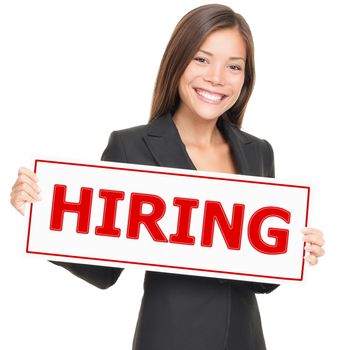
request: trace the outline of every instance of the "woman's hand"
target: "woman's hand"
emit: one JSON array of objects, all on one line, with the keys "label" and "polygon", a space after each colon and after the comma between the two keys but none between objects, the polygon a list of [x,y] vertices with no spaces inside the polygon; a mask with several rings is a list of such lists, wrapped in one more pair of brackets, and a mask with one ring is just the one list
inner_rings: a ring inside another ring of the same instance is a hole
[{"label": "woman's hand", "polygon": [[40,189],[37,184],[38,180],[38,176],[29,169],[24,167],[20,167],[18,172],[18,176],[16,181],[12,188],[10,203],[14,206],[23,216],[26,202],[33,203],[41,199],[40,194]]},{"label": "woman's hand", "polygon": [[305,250],[311,254],[305,256],[305,260],[309,262],[310,265],[316,265],[318,262],[318,258],[324,255],[325,253],[324,249],[321,247],[324,245],[325,241],[323,238],[323,234],[320,230],[312,228],[307,227],[302,230],[303,236],[303,240],[307,243],[305,246]]}]

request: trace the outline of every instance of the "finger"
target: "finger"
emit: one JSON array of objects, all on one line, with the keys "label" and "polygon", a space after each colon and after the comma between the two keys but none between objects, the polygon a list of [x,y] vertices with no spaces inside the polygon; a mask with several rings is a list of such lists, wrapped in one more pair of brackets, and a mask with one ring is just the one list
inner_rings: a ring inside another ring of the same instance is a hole
[{"label": "finger", "polygon": [[23,183],[18,185],[12,190],[11,196],[17,197],[17,195],[20,199],[23,192],[26,193],[34,199],[36,200],[40,200],[41,198],[39,194],[32,186],[27,183]]},{"label": "finger", "polygon": [[309,234],[313,234],[317,235],[321,237],[323,237],[323,232],[321,230],[314,228],[308,227],[306,227],[302,229],[302,232],[307,235]]},{"label": "finger", "polygon": [[19,206],[15,206],[15,209],[23,215],[25,214],[25,203],[26,202],[22,203],[23,204]]},{"label": "finger", "polygon": [[23,191],[18,191],[20,192],[12,193],[11,194],[11,204],[16,205],[19,203],[27,202],[31,202],[32,203],[36,201],[37,201],[37,199],[31,196],[27,192]]},{"label": "finger", "polygon": [[308,228],[304,228],[302,231],[303,234],[302,238],[305,242],[309,243],[313,243],[319,245],[319,246],[323,246],[325,242],[324,237],[323,239],[323,234],[320,230]]},{"label": "finger", "polygon": [[29,177],[25,174],[20,174],[22,175],[19,175],[15,183],[12,187],[12,190],[14,190],[20,185],[24,183],[25,183],[31,186],[35,191],[40,192],[41,190],[40,188],[35,181],[31,180],[33,179]]},{"label": "finger", "polygon": [[320,246],[320,247],[324,245],[325,241],[322,237],[320,237],[317,235],[310,234],[308,235],[304,235],[303,239],[304,241],[305,242],[313,244]]},{"label": "finger", "polygon": [[36,182],[38,181],[38,177],[37,176],[34,172],[29,169],[25,167],[20,167],[18,171],[18,175],[20,175],[24,174],[30,178],[32,179],[32,181]]},{"label": "finger", "polygon": [[305,250],[309,252],[310,252],[310,254],[317,256],[315,257],[320,257],[324,255],[325,253],[324,249],[317,245],[311,244],[310,246],[309,244],[305,246]]},{"label": "finger", "polygon": [[23,215],[24,215],[24,211],[26,202],[33,203],[37,201],[33,198],[27,193],[23,191],[22,193],[21,193],[16,196],[12,196],[10,201],[11,203],[15,208],[18,211]]},{"label": "finger", "polygon": [[317,264],[318,262],[318,258],[315,256],[311,254],[310,255],[306,255],[304,258],[308,263],[309,261],[309,265],[313,266]]}]

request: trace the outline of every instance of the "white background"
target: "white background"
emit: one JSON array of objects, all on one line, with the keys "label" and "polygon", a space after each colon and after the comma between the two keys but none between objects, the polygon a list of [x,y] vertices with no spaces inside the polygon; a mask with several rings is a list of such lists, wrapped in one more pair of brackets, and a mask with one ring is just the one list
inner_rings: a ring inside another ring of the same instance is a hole
[{"label": "white background", "polygon": [[[0,316],[1,328],[0,349],[34,348],[38,349],[130,349],[142,293],[143,273],[131,268],[123,272],[116,285],[107,290],[100,290],[75,277],[60,267],[24,255],[24,219],[9,205],[9,195],[20,165],[33,168],[32,155],[44,153],[59,157],[99,160],[111,131],[148,122],[152,92],[161,57],[175,25],[186,12],[206,2],[199,1],[136,1],[123,3],[115,1],[23,1],[9,0],[0,2],[0,84],[1,156],[2,160],[0,210],[2,228],[0,236],[1,282]],[[316,267],[310,268],[307,284],[302,286],[282,286],[271,294],[258,296],[266,342],[268,350],[349,348],[347,319],[350,311],[348,296],[349,198],[349,148],[347,120],[349,116],[349,62],[348,35],[350,31],[345,1],[223,1],[245,17],[251,28],[255,40],[257,81],[244,121],[244,130],[270,141],[275,151],[276,177],[313,182],[311,226],[321,228],[325,233],[327,253]]]}]

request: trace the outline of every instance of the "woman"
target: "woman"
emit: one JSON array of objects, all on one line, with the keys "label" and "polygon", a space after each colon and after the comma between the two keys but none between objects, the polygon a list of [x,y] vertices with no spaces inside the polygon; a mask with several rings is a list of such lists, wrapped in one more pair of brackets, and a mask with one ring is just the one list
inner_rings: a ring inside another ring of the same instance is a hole
[{"label": "woman", "polygon": [[[252,92],[255,78],[253,41],[249,27],[241,15],[234,12],[227,6],[215,4],[198,7],[186,14],[176,26],[163,56],[155,87],[149,123],[113,132],[101,160],[201,170],[274,177],[273,151],[269,143],[240,130],[245,110]],[[161,350],[178,349],[187,350],[245,349],[258,350],[266,348],[255,293],[269,293],[279,285],[217,279],[146,271],[143,297],[133,345],[134,350]],[[53,262],[64,267],[77,276],[100,288],[107,288],[116,282],[123,269],[61,262]],[[11,201],[15,208],[23,213],[25,202],[34,202],[40,198],[36,175],[26,168],[20,168],[11,196]],[[319,257],[324,254],[322,232],[309,228],[305,230],[304,240],[310,243],[306,248],[311,252],[306,258],[311,265],[316,264]]]}]

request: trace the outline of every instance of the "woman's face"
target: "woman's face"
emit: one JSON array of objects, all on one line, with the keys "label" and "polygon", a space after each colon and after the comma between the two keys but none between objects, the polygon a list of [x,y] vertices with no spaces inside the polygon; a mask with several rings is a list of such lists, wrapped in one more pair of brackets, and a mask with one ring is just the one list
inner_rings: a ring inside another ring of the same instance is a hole
[{"label": "woman's face", "polygon": [[178,91],[181,101],[179,108],[180,111],[187,115],[191,115],[209,120],[215,119],[227,110],[232,107],[238,98],[244,82],[244,76],[246,56],[245,44],[237,28],[227,28],[218,30],[208,35],[180,78]]}]

